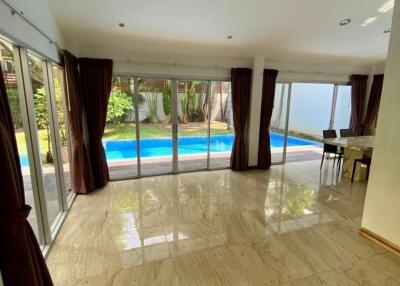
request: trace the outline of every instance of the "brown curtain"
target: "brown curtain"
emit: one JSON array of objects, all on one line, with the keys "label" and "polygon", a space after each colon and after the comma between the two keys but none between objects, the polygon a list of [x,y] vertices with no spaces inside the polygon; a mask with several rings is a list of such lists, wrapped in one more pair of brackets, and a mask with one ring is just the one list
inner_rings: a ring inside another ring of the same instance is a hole
[{"label": "brown curtain", "polygon": [[273,109],[275,90],[276,79],[279,71],[275,70],[265,69],[263,75],[263,79],[262,100],[261,104],[260,127],[259,137],[258,156],[258,168],[263,169],[268,169],[271,165],[271,152],[270,143],[269,128]]},{"label": "brown curtain", "polygon": [[243,68],[233,68],[231,71],[232,95],[232,104],[235,135],[230,163],[233,170],[246,170],[248,166],[248,159],[246,137],[246,131],[249,115],[249,113],[252,73],[251,69]]},{"label": "brown curtain", "polygon": [[351,104],[351,123],[354,135],[362,135],[363,129],[362,119],[363,119],[364,104],[366,96],[367,81],[368,77],[367,75],[352,75],[351,78],[352,93]]},{"label": "brown curtain", "polygon": [[72,54],[67,51],[64,51],[65,81],[67,90],[66,94],[68,105],[68,120],[70,128],[72,153],[72,168],[73,190],[77,193],[88,193],[94,190],[92,175],[87,150],[83,138],[83,116],[84,108],[82,103],[78,65],[78,61]]},{"label": "brown curtain", "polygon": [[367,110],[366,116],[364,122],[364,135],[371,135],[371,129],[372,125],[376,119],[379,111],[380,102],[381,96],[384,77],[383,73],[382,74],[374,75],[373,81],[370,93]]},{"label": "brown curtain", "polygon": [[88,129],[88,145],[94,184],[95,188],[101,188],[105,186],[109,180],[109,175],[106,157],[102,142],[102,137],[104,133],[107,111],[108,102],[111,90],[112,80],[112,70],[113,64],[112,60],[104,59],[97,59],[81,58],[79,61],[79,66],[82,90],[82,95],[84,102],[86,118]]},{"label": "brown curtain", "polygon": [[31,285],[36,286],[53,285],[51,278],[34,233],[30,225],[27,220],[31,207],[25,203],[23,180],[12,119],[2,72],[0,68],[0,163],[1,184],[0,193],[0,267],[4,285]]}]

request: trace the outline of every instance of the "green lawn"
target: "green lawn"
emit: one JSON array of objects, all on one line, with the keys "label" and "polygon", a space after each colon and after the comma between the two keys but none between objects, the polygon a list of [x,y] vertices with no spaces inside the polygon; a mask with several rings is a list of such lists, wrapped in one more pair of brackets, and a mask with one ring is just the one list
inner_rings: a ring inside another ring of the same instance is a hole
[{"label": "green lawn", "polygon": [[[15,132],[17,142],[18,150],[20,155],[26,155],[27,153],[27,149],[26,144],[25,135],[22,129],[20,129]],[[39,142],[42,156],[46,154],[48,150],[48,143],[47,138],[48,138],[46,130],[39,130]]]},{"label": "green lawn", "polygon": [[[117,139],[131,139],[136,138],[136,127],[134,123],[125,123],[116,125],[108,123],[106,126],[105,132],[103,138],[104,140]],[[148,138],[171,137],[171,124],[140,124],[140,138]],[[180,124],[178,128],[178,132],[180,136],[186,136],[207,135],[207,125],[203,125],[195,124],[190,123],[188,124]],[[211,124],[211,134],[215,135],[226,134],[232,134],[234,130],[229,130],[226,128],[226,124],[218,123],[220,122]]]}]

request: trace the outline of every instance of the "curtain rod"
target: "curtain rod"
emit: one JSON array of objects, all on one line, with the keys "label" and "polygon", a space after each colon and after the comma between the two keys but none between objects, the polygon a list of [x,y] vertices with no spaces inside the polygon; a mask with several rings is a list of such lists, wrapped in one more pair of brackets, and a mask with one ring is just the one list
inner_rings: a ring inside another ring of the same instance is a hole
[{"label": "curtain rod", "polygon": [[229,70],[233,67],[226,66],[214,65],[213,66],[209,65],[200,65],[188,64],[176,62],[152,62],[148,61],[128,60],[122,60],[116,59],[118,60],[114,60],[114,62],[124,64],[137,64],[142,65],[159,66],[172,67],[176,67],[181,68],[179,67],[192,68],[208,69],[225,70]]},{"label": "curtain rod", "polygon": [[[117,60],[114,62],[121,63],[135,64],[154,65],[159,65],[171,67],[180,67],[193,68],[210,69],[225,70],[229,70],[234,67],[224,66],[215,65],[213,66],[208,66],[202,65],[204,66],[199,66],[191,64],[180,63],[176,62],[162,63],[149,62],[145,61],[123,60]],[[277,68],[279,71],[279,73],[296,74],[318,75],[337,76],[349,76],[353,73],[345,72],[323,72],[309,71],[305,71],[289,69],[281,69]]]},{"label": "curtain rod", "polygon": [[24,16],[22,11],[20,12],[16,9],[10,4],[4,0],[1,0],[1,2],[2,2],[9,8],[12,15],[13,17],[16,14],[20,17],[27,23],[32,27],[44,37],[50,42],[48,43],[55,45],[58,50],[63,51],[63,49],[62,47],[58,45],[57,41],[55,41],[49,36],[34,24],[27,18]]}]

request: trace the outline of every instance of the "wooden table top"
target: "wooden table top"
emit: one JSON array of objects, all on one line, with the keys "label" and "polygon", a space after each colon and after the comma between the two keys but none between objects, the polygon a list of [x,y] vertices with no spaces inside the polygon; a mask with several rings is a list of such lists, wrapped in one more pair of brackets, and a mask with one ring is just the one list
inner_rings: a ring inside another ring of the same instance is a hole
[{"label": "wooden table top", "polygon": [[323,140],[323,142],[328,144],[346,148],[368,149],[369,149],[373,148],[374,136],[355,136],[357,137],[352,137],[332,138],[327,138]]}]

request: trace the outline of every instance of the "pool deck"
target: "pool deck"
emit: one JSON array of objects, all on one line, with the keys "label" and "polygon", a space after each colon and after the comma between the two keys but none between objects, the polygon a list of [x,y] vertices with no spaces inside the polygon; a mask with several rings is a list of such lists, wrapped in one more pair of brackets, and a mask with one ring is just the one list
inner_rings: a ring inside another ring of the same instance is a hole
[{"label": "pool deck", "polygon": [[[167,157],[147,158],[141,158],[141,175],[144,176],[172,173],[172,156]],[[116,180],[125,178],[138,177],[136,159],[128,159],[126,160],[114,160],[108,162],[110,177],[112,180]],[[301,146],[297,147],[287,147],[286,162],[293,162],[313,160],[317,160],[321,159],[322,153],[322,148],[318,146]],[[179,160],[178,167],[179,171],[186,172],[184,171],[207,170],[207,154],[199,154],[197,155],[178,155]],[[230,152],[225,152],[221,153],[211,153],[210,162],[210,169],[215,169],[228,168],[230,164]],[[272,149],[272,162],[278,162],[282,161],[282,148],[276,149]]]}]

